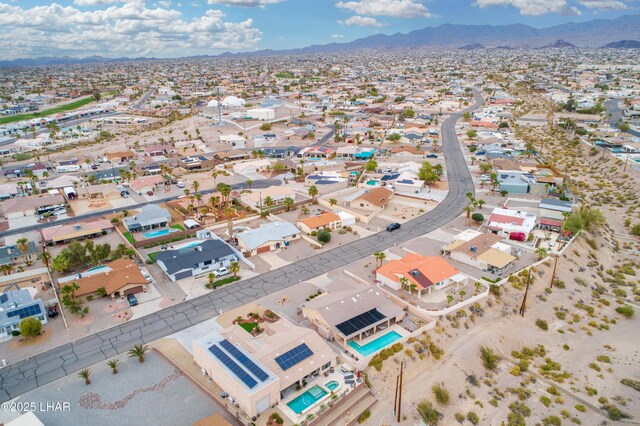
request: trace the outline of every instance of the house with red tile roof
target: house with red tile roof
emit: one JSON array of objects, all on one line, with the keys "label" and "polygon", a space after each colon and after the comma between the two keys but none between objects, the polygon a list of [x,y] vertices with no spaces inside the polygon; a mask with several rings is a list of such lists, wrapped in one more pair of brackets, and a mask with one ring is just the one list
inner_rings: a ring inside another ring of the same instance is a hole
[{"label": "house with red tile roof", "polygon": [[399,259],[390,261],[384,264],[376,270],[376,279],[383,284],[395,290],[404,290],[408,292],[416,291],[419,299],[424,292],[431,295],[432,289],[440,290],[455,282],[457,289],[460,285],[465,286],[468,281],[468,277],[460,272],[453,266],[443,258],[438,256],[425,256],[415,253],[410,253]]}]

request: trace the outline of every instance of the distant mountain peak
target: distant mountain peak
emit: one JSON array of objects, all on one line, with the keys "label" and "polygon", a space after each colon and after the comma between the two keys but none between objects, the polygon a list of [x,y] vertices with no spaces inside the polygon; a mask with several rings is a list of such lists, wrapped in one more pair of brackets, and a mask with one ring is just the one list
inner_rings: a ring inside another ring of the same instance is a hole
[{"label": "distant mountain peak", "polygon": [[476,50],[485,49],[485,46],[479,43],[471,43],[473,44],[468,44],[460,47],[459,49],[462,50]]},{"label": "distant mountain peak", "polygon": [[602,46],[601,48],[618,49],[640,49],[640,41],[634,40],[621,40],[613,42],[612,42]]}]

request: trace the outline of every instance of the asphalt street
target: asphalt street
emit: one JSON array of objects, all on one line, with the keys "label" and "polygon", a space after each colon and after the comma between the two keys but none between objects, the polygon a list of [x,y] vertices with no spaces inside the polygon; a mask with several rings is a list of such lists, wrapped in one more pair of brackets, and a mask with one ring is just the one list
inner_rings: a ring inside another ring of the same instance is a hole
[{"label": "asphalt street", "polygon": [[[4,237],[38,230],[44,228],[85,219],[102,216],[124,210],[135,210],[149,204],[155,204],[175,200],[185,195],[176,195],[170,197],[160,198],[156,200],[149,201],[104,211],[100,211],[57,220],[49,223],[40,223],[25,227],[8,230],[0,233],[0,238]],[[266,188],[272,186],[282,185],[282,181],[277,179],[261,179],[253,182],[252,187],[254,189]],[[247,188],[246,182],[231,184],[232,190],[238,190]],[[202,194],[207,194],[215,192],[215,188],[198,191]]]},{"label": "asphalt street", "polygon": [[460,215],[467,203],[465,193],[474,191],[473,181],[455,134],[455,125],[463,112],[477,109],[483,102],[480,92],[474,91],[476,103],[465,110],[451,116],[442,123],[442,149],[445,155],[449,192],[446,198],[433,210],[404,224],[401,229],[390,233],[385,231],[359,239],[306,259],[301,260],[230,286],[226,286],[199,297],[172,306],[155,313],[60,346],[0,369],[0,402],[6,401],[38,387],[127,351],[135,344],[147,343],[184,329],[208,319],[218,314],[292,286],[371,255],[375,251],[380,251],[430,232],[446,224]]},{"label": "asphalt street", "polygon": [[[619,107],[619,102],[623,102],[623,99],[611,99],[604,102],[604,105],[610,117],[608,121],[612,127],[617,127],[618,122],[620,119],[624,119],[623,114],[624,110]],[[630,129],[628,133],[636,137],[640,137],[640,132],[632,129]]]}]

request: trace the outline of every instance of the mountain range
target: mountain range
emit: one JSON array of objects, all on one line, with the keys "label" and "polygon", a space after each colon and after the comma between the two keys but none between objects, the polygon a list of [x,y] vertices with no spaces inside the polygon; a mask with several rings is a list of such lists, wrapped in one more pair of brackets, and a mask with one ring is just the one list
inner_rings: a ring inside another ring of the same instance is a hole
[{"label": "mountain range", "polygon": [[[577,47],[636,48],[640,39],[640,15],[627,15],[614,19],[599,19],[576,23],[569,23],[543,28],[536,28],[522,24],[498,25],[463,25],[445,24],[435,27],[428,27],[407,33],[377,34],[349,42],[314,45],[298,49],[282,50],[265,49],[260,51],[237,53],[225,52],[217,57],[264,56],[353,51],[369,49],[381,50],[390,49],[437,49],[464,48],[468,50],[485,47],[516,48],[538,48]],[[7,61],[0,61],[0,67],[115,62],[143,60],[160,60],[156,58],[107,58],[100,56],[77,58],[65,56],[18,59]],[[203,55],[189,58],[208,58],[216,56]]]}]

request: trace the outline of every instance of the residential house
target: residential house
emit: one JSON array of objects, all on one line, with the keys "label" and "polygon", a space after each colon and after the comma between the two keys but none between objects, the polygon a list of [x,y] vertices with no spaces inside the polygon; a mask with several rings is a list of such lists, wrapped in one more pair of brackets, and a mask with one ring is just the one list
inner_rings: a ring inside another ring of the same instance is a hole
[{"label": "residential house", "polygon": [[504,243],[502,238],[497,235],[489,233],[483,233],[473,230],[467,230],[457,235],[452,242],[443,247],[443,254],[451,259],[474,267],[482,270],[492,272],[500,275],[514,265],[516,257],[511,254],[514,250],[510,245]]},{"label": "residential house", "polygon": [[540,210],[541,217],[551,219],[555,219],[563,222],[565,215],[571,214],[573,206],[571,202],[553,198],[543,198],[540,202],[539,206]]},{"label": "residential house", "polygon": [[198,156],[193,156],[183,157],[178,160],[178,166],[186,170],[205,169],[209,169],[214,167],[219,162],[214,158],[208,158],[199,154]]},{"label": "residential house", "polygon": [[107,152],[105,155],[109,162],[114,163],[126,163],[135,160],[135,153],[132,151],[117,151],[115,152]]},{"label": "residential house", "polygon": [[221,151],[214,153],[214,157],[223,162],[227,162],[234,161],[250,159],[252,154],[248,151],[236,150],[229,150],[227,151]]},{"label": "residential house", "polygon": [[114,227],[110,220],[103,218],[95,218],[69,224],[58,225],[42,229],[40,232],[42,237],[42,241],[47,244],[65,244],[72,241],[93,238],[110,233]]},{"label": "residential house", "polygon": [[305,233],[309,234],[315,231],[317,232],[325,228],[332,229],[336,229],[342,227],[342,220],[338,214],[331,212],[323,212],[321,215],[311,216],[299,219],[295,222],[296,226]]},{"label": "residential house", "polygon": [[247,255],[254,255],[279,249],[288,246],[290,242],[300,238],[300,230],[290,223],[279,221],[263,224],[258,228],[244,231],[234,235],[240,250]]},{"label": "residential house", "polygon": [[400,145],[402,146],[395,147],[389,150],[389,154],[395,157],[400,158],[404,158],[421,159],[425,158],[425,151],[417,147],[409,145]]},{"label": "residential house", "polygon": [[385,293],[374,287],[369,286],[365,289],[355,288],[327,293],[306,302],[300,306],[302,316],[309,321],[311,325],[317,328],[319,334],[327,340],[333,340],[346,349],[350,341],[356,342],[401,321],[405,317],[405,312],[388,298]]},{"label": "residential house", "polygon": [[308,328],[298,326],[283,318],[273,322],[265,322],[260,324],[262,332],[256,335],[249,333],[237,323],[221,331],[212,329],[203,336],[192,341],[194,361],[234,402],[249,418],[254,417],[276,405],[281,401],[284,395],[288,395],[315,377],[329,372],[331,368],[337,366],[337,356],[331,347],[314,331]]},{"label": "residential house", "polygon": [[74,292],[75,296],[95,295],[102,288],[114,301],[118,296],[122,299],[131,294],[146,292],[148,282],[138,266],[133,260],[127,259],[118,259],[104,265],[104,267],[93,271],[87,271],[70,280],[60,281],[61,285],[64,286],[66,282],[75,282],[80,288]]},{"label": "residential house", "polygon": [[66,210],[66,201],[63,195],[57,194],[59,195],[42,196],[38,197],[19,197],[6,200],[2,202],[1,209],[4,216],[9,219],[36,215],[40,215],[56,211]]},{"label": "residential house", "polygon": [[156,257],[156,262],[172,281],[176,281],[187,277],[196,276],[211,272],[216,269],[222,267],[228,267],[231,262],[238,260],[234,250],[228,244],[221,240],[215,239],[204,241],[198,245],[160,252]]},{"label": "residential house", "polygon": [[485,224],[489,231],[502,237],[521,241],[525,241],[536,226],[536,216],[528,213],[514,210],[499,208],[495,208],[490,215]]},{"label": "residential house", "polygon": [[142,149],[144,150],[144,155],[149,157],[166,156],[170,154],[177,154],[177,150],[172,145],[166,144],[158,144],[154,145],[146,146]]},{"label": "residential house", "polygon": [[[415,286],[415,291],[420,299],[425,291],[430,295],[433,289],[440,290],[455,282],[456,286],[456,290],[461,285],[466,285],[468,278],[443,258],[438,256],[425,256],[415,253],[409,253],[400,259],[388,261],[376,270],[376,279],[383,284],[395,290],[402,290],[413,293],[411,285]],[[403,278],[407,280],[404,289],[402,284]]]},{"label": "residential house", "polygon": [[246,142],[245,137],[234,134],[231,134],[227,135],[220,135],[219,139],[220,143],[228,144],[229,145],[235,148],[245,148],[246,146]]},{"label": "residential house", "polygon": [[265,202],[268,196],[273,201],[274,205],[280,205],[284,204],[285,199],[288,198],[296,199],[296,195],[294,190],[289,186],[283,185],[281,186],[271,186],[271,187],[252,190],[251,192],[245,193],[240,196],[240,200],[243,204],[252,208],[258,208],[258,209],[266,207]]},{"label": "residential house", "polygon": [[233,164],[233,171],[238,174],[244,175],[249,174],[253,174],[269,170],[271,167],[271,161],[267,159],[257,159],[252,161],[240,162]]},{"label": "residential house", "polygon": [[13,331],[20,331],[20,322],[24,319],[34,317],[41,321],[45,325],[47,322],[47,312],[41,299],[33,299],[29,290],[25,289],[11,289],[0,294],[0,338],[10,336]]},{"label": "residential house", "polygon": [[379,187],[370,190],[366,190],[360,195],[348,202],[350,207],[364,210],[372,212],[378,212],[383,210],[389,203],[393,195],[394,192],[384,187]]},{"label": "residential house", "polygon": [[130,188],[138,194],[140,195],[145,194],[150,191],[155,193],[158,187],[164,185],[164,180],[163,176],[159,175],[152,175],[150,176],[145,176],[131,180],[129,183]]},{"label": "residential house", "polygon": [[28,262],[34,262],[37,258],[37,249],[34,241],[29,241],[27,245],[26,254],[16,245],[9,245],[0,247],[0,266],[5,265],[22,265]]},{"label": "residential house", "polygon": [[149,204],[142,207],[137,214],[133,216],[125,217],[123,220],[123,224],[128,231],[133,232],[140,232],[158,228],[162,228],[168,226],[171,222],[171,216],[167,209],[158,206],[154,204]]}]

